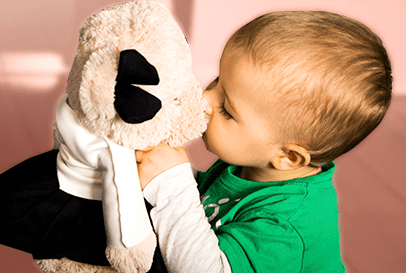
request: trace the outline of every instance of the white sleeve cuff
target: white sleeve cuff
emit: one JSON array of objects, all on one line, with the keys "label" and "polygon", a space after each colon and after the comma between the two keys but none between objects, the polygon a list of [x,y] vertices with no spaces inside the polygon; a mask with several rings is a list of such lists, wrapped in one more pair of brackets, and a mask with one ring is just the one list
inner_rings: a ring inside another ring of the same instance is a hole
[{"label": "white sleeve cuff", "polygon": [[157,204],[158,200],[163,202],[167,199],[166,196],[171,195],[179,191],[184,190],[187,185],[191,185],[193,182],[193,186],[196,187],[196,183],[193,172],[192,167],[190,163],[183,163],[171,168],[155,177],[144,189],[143,192],[145,198],[154,208]]}]

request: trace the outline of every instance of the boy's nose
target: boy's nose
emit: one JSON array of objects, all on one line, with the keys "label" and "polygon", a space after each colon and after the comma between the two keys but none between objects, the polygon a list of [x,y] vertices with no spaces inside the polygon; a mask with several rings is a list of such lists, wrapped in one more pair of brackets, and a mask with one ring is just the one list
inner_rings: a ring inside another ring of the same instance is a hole
[{"label": "boy's nose", "polygon": [[211,90],[206,90],[204,91],[203,92],[203,99],[205,99],[207,103],[206,105],[205,112],[207,115],[211,116],[213,111],[212,104],[212,100],[211,96],[212,97],[211,93],[214,93],[209,91]]}]

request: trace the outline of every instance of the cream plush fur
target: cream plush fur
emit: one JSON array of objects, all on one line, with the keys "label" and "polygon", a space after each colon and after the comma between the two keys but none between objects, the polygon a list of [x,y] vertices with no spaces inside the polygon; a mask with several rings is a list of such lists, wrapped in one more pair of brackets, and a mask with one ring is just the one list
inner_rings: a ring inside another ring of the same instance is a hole
[{"label": "cream plush fur", "polygon": [[[80,32],[80,39],[73,66],[69,75],[67,87],[68,104],[76,114],[79,124],[95,135],[106,138],[114,143],[130,149],[142,149],[164,142],[172,146],[179,146],[191,139],[198,137],[206,129],[205,104],[202,98],[202,90],[191,69],[191,54],[185,38],[174,19],[164,5],[153,2],[139,2],[125,3],[102,10],[87,20]],[[158,85],[140,85],[140,87],[161,100],[163,106],[152,119],[138,124],[130,124],[123,121],[114,108],[116,80],[119,62],[120,52],[129,49],[135,49],[145,57],[158,71],[160,81]],[[148,271],[152,263],[156,242],[155,234],[151,233],[144,241],[130,248],[115,249],[107,247],[106,254],[112,267],[96,266],[74,262],[65,258],[59,259],[35,260],[45,273],[64,272],[120,272],[131,273]],[[63,140],[57,129],[54,131],[55,143],[54,148],[59,148]]]}]

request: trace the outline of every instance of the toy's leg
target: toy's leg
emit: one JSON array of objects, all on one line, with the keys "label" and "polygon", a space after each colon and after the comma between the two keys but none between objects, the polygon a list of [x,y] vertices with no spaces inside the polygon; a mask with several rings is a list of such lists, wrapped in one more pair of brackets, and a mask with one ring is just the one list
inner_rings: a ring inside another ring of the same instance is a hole
[{"label": "toy's leg", "polygon": [[49,259],[35,260],[35,261],[43,271],[45,273],[117,273],[117,271],[109,266],[98,266],[81,263],[70,260],[66,258],[60,259]]},{"label": "toy's leg", "polygon": [[116,273],[118,272],[109,266],[99,266],[82,263],[77,262],[70,260],[66,258],[62,258],[61,261],[60,271],[57,273]]},{"label": "toy's leg", "polygon": [[38,265],[44,273],[53,273],[60,272],[61,260],[62,259],[34,259],[34,260]]},{"label": "toy's leg", "polygon": [[151,232],[147,237],[147,238],[138,244],[128,249],[124,248],[120,249],[115,249],[107,247],[106,251],[106,255],[113,268],[117,269],[119,273],[120,272],[143,273],[147,272],[151,267],[153,260],[154,253],[156,246],[156,236],[154,232]]}]

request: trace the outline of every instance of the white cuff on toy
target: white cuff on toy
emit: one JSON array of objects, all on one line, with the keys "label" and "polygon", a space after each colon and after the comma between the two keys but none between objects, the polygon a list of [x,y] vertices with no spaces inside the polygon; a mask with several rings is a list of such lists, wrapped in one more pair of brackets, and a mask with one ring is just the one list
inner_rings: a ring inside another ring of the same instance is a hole
[{"label": "white cuff on toy", "polygon": [[134,150],[116,144],[105,138],[108,145],[112,161],[110,168],[107,168],[104,179],[103,200],[103,207],[108,246],[114,248],[131,247],[143,241],[152,232],[152,228],[145,205],[139,181],[137,166],[135,158]]}]

